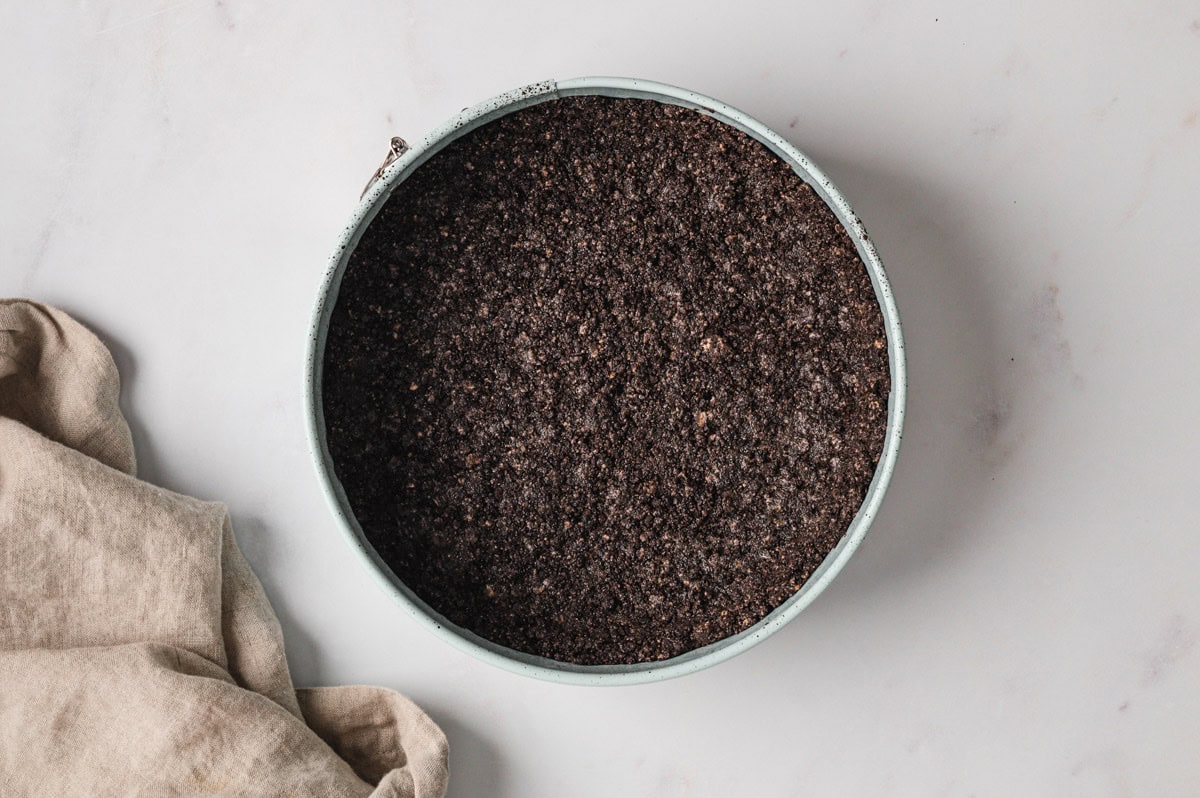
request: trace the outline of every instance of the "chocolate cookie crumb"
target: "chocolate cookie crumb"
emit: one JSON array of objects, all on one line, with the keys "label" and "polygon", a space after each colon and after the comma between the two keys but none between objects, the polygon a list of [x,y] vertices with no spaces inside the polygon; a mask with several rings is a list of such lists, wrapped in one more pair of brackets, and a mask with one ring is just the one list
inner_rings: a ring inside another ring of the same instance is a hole
[{"label": "chocolate cookie crumb", "polygon": [[324,358],[323,403],[330,455],[357,518],[374,548],[406,584],[447,619],[499,644],[568,663],[609,664],[662,660],[720,640],[752,625],[798,590],[843,536],[865,496],[883,446],[890,386],[884,323],[870,280],[845,229],[817,194],[779,158],[747,135],[695,111],[644,100],[577,97],[549,101],[505,116],[454,141],[399,185],[351,255],[332,314]]}]

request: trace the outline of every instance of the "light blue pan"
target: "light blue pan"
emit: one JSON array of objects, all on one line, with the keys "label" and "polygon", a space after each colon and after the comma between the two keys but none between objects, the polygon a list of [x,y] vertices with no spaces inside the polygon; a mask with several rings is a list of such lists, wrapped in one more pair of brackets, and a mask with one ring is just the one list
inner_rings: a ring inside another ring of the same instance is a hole
[{"label": "light blue pan", "polygon": [[[777,133],[736,109],[698,93],[646,80],[593,77],[537,83],[495,97],[461,112],[411,147],[396,138],[389,159],[369,184],[332,257],[313,314],[305,379],[306,416],[311,447],[324,492],[345,536],[362,563],[384,589],[420,623],[441,638],[484,661],[514,672],[556,682],[584,685],[620,685],[658,681],[698,671],[742,653],[796,617],[826,588],[858,547],[876,515],[892,475],[902,435],[906,392],[905,353],[897,310],[883,266],[859,219],[829,179],[803,154]],[[372,548],[356,520],[334,470],[326,445],[321,394],[323,356],[327,329],[346,264],[363,233],[398,184],[449,143],[472,130],[519,109],[572,94],[649,99],[692,108],[749,134],[785,160],[827,202],[849,233],[870,276],[885,321],[891,373],[888,422],[883,452],[865,499],[844,536],[799,591],[751,628],[708,646],[663,661],[630,665],[581,666],[534,656],[498,645],[448,621],[409,589]]]}]

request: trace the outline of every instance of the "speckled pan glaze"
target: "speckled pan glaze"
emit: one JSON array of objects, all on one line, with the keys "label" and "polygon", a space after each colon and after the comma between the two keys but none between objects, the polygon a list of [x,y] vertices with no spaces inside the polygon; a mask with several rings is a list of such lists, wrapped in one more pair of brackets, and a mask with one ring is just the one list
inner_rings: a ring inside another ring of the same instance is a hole
[{"label": "speckled pan glaze", "polygon": [[[555,682],[585,685],[619,685],[658,681],[698,671],[742,653],[793,619],[825,589],[861,543],[877,512],[892,475],[902,435],[907,387],[904,345],[893,295],[879,258],[861,222],[829,179],[802,153],[775,132],[740,111],[698,93],[650,81],[624,78],[591,77],[537,83],[500,95],[465,110],[426,136],[384,169],[377,180],[368,187],[336,247],[314,309],[305,372],[306,420],[313,458],[328,501],[354,551],[385,590],[422,624],[440,637],[488,663],[515,672]],[[337,298],[342,273],[362,234],[399,183],[450,142],[472,130],[521,108],[560,97],[583,94],[648,99],[692,108],[749,134],[781,157],[825,200],[849,233],[869,274],[886,323],[892,386],[884,448],[866,497],[845,535],[798,592],[756,624],[738,634],[665,661],[631,665],[575,665],[542,658],[497,645],[447,621],[412,592],[374,551],[357,523],[334,469],[326,445],[321,394],[322,363],[329,316]]]}]

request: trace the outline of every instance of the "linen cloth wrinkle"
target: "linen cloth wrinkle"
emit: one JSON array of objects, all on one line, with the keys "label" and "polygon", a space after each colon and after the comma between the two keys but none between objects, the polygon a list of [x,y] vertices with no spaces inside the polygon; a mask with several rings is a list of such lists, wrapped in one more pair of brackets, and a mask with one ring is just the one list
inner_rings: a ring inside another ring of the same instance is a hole
[{"label": "linen cloth wrinkle", "polygon": [[61,310],[26,300],[0,300],[0,796],[331,796],[351,798],[443,798],[448,777],[448,743],[438,726],[407,697],[386,688],[359,686],[295,689],[286,663],[281,629],[265,593],[238,547],[226,507],[174,493],[138,479],[130,429],[119,408],[119,377],[111,355],[97,337]]}]

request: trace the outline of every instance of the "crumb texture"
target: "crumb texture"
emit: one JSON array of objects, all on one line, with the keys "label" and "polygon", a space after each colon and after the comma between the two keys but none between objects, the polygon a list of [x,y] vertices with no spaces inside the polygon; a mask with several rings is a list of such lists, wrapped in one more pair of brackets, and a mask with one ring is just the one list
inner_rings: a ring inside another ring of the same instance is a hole
[{"label": "crumb texture", "polygon": [[323,402],[330,454],[356,516],[376,551],[419,596],[453,622],[508,647],[566,662],[589,664],[655,662],[703,646],[749,627],[796,592],[848,529],[867,491],[883,447],[890,384],[884,324],[870,281],[847,233],[821,199],[784,162],[748,136],[694,111],[649,101],[587,97],[555,100],[514,113],[456,140],[399,185],[350,258],[332,316],[324,358]]}]

